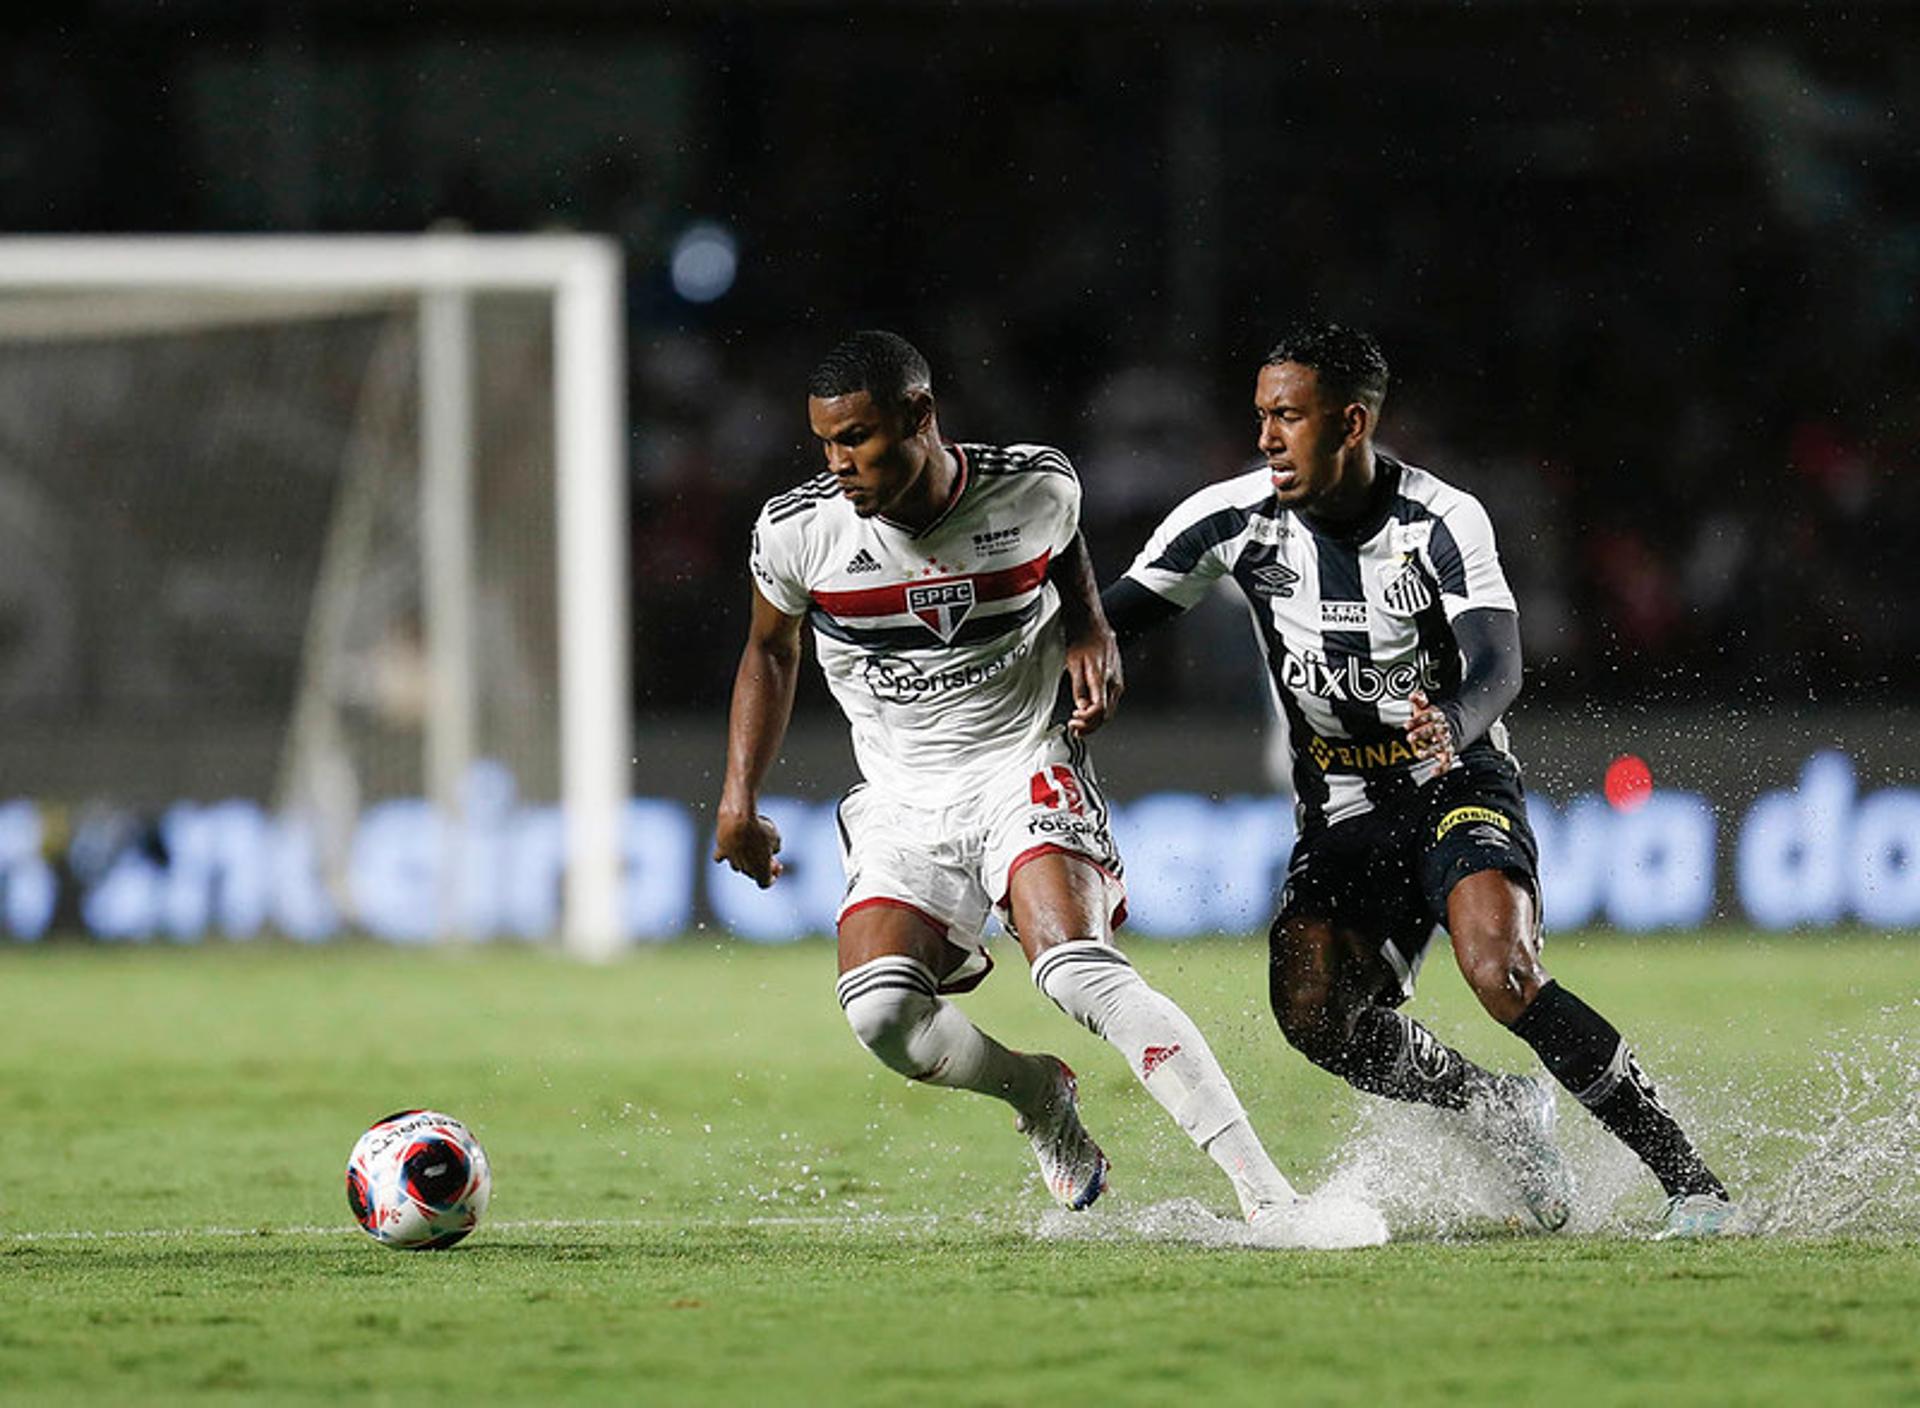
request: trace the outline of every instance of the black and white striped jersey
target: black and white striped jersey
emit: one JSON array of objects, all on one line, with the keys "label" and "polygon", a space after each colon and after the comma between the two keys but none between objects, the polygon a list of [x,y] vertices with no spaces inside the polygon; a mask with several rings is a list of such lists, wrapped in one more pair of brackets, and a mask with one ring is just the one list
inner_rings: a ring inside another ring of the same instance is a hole
[{"label": "black and white striped jersey", "polygon": [[779,611],[809,620],[826,682],[849,721],[860,771],[871,784],[923,806],[942,805],[974,791],[1000,768],[1025,758],[1048,731],[1064,666],[1065,640],[1058,622],[1059,592],[1047,576],[1052,560],[1070,547],[1079,531],[1080,485],[1073,467],[1059,450],[1031,444],[1000,446],[954,444],[960,472],[948,509],[918,533],[883,518],[859,518],[832,475],[824,473],[765,504],[754,531],[750,563],[758,592]]},{"label": "black and white striped jersey", "polygon": [[[1289,726],[1298,819],[1302,829],[1355,817],[1436,775],[1435,763],[1414,757],[1404,738],[1416,687],[1436,696],[1458,687],[1462,665],[1451,622],[1463,612],[1479,608],[1516,609],[1501,568],[1490,521],[1478,500],[1423,470],[1378,453],[1381,506],[1347,536],[1324,535],[1276,502],[1266,466],[1195,492],[1164,519],[1125,575],[1182,609],[1192,608],[1220,578],[1231,576],[1249,604],[1275,699]],[[1499,721],[1466,751],[1507,750],[1506,729]]]}]

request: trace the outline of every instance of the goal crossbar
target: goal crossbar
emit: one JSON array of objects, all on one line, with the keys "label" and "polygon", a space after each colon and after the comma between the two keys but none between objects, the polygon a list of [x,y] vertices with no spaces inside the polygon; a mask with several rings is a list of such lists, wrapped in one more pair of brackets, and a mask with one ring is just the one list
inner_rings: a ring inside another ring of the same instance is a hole
[{"label": "goal crossbar", "polygon": [[435,288],[538,291],[558,289],[572,282],[619,281],[618,246],[605,238],[579,235],[494,236],[445,233],[419,236],[96,236],[0,238],[0,281],[14,288],[183,287],[229,289],[388,290],[398,292]]}]

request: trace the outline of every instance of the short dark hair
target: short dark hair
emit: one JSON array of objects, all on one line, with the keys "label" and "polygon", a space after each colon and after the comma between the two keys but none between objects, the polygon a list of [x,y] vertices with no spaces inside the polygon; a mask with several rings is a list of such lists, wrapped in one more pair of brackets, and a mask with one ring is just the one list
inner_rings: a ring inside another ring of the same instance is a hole
[{"label": "short dark hair", "polygon": [[1302,323],[1288,329],[1267,354],[1265,365],[1273,366],[1290,361],[1313,369],[1318,374],[1322,388],[1344,403],[1359,400],[1378,410],[1385,398],[1389,382],[1389,366],[1379,346],[1368,333],[1335,323]]},{"label": "short dark hair", "polygon": [[808,381],[808,395],[823,399],[866,391],[877,405],[895,409],[905,405],[912,390],[931,389],[930,369],[923,355],[903,337],[885,330],[862,330],[841,341],[815,368]]}]

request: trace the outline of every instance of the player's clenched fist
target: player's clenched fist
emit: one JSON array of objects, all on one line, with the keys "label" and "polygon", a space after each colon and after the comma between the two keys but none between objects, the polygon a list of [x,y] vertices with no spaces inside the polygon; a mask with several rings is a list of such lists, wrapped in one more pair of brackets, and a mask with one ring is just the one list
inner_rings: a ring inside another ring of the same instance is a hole
[{"label": "player's clenched fist", "polygon": [[732,869],[753,879],[760,888],[768,888],[784,871],[784,865],[776,858],[782,843],[778,829],[767,817],[751,811],[735,812],[724,809],[719,813],[714,860],[727,863]]},{"label": "player's clenched fist", "polygon": [[1094,732],[1113,716],[1124,688],[1124,676],[1117,642],[1111,630],[1102,630],[1068,646],[1065,665],[1070,682],[1074,708],[1067,727],[1075,735],[1085,735]]},{"label": "player's clenched fist", "polygon": [[1409,745],[1417,756],[1438,760],[1443,770],[1452,764],[1455,746],[1451,722],[1445,713],[1430,701],[1423,691],[1415,690],[1410,697],[1413,710],[1407,729]]}]

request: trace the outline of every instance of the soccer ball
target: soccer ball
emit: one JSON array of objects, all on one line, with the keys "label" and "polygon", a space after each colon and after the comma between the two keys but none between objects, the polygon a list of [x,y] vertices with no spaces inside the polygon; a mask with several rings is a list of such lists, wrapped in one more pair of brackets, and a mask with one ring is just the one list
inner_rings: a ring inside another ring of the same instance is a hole
[{"label": "soccer ball", "polygon": [[408,1250],[443,1249],[461,1241],[474,1229],[491,1196],[491,1177],[488,1161],[478,1141],[464,1125],[441,1112],[415,1109],[391,1114],[370,1127],[355,1144],[346,1168],[347,1201],[359,1225],[376,1240],[390,1247]]}]

